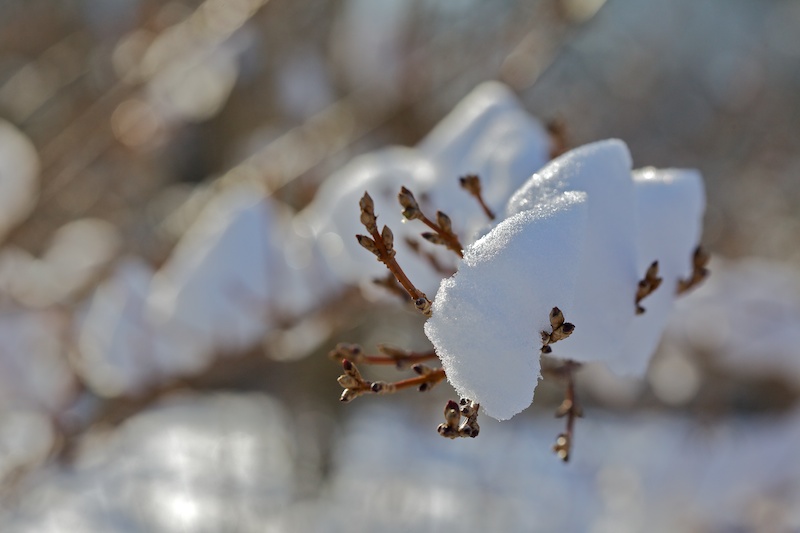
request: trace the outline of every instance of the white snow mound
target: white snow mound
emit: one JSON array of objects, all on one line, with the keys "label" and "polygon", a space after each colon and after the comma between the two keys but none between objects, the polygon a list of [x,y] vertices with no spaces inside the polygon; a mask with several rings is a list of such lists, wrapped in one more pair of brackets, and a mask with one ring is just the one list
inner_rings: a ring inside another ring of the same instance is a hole
[{"label": "white snow mound", "polygon": [[[630,154],[622,140],[607,140],[587,145],[562,155],[533,175],[511,198],[506,208],[507,219],[466,250],[464,261],[456,275],[443,281],[433,304],[433,315],[424,328],[442,361],[450,382],[462,396],[478,401],[491,417],[506,419],[530,405],[539,372],[540,331],[550,331],[549,311],[558,306],[575,329],[571,336],[551,345],[552,356],[582,362],[605,362],[616,374],[642,375],[655,349],[673,305],[677,281],[691,272],[691,255],[700,238],[704,198],[701,177],[696,171],[644,169],[633,173]],[[649,265],[657,259],[663,281],[659,288],[641,302],[647,312],[636,316],[636,290]]]}]

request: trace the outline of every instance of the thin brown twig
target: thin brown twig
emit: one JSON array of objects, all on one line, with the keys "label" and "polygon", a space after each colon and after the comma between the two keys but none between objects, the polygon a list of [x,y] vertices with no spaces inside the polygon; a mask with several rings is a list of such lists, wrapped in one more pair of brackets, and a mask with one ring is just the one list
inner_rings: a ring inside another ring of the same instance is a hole
[{"label": "thin brown twig", "polygon": [[370,234],[371,238],[363,235],[355,235],[360,245],[375,255],[379,261],[385,265],[414,301],[416,308],[426,316],[431,316],[431,302],[424,293],[416,288],[396,261],[393,245],[393,232],[385,225],[379,234],[377,227],[377,218],[374,212],[374,203],[369,194],[365,192],[360,202],[361,214],[361,221]]},{"label": "thin brown twig", "polygon": [[582,410],[576,401],[574,372],[580,368],[581,364],[567,359],[562,367],[560,367],[555,373],[562,375],[566,380],[565,398],[556,411],[556,417],[566,417],[567,420],[565,432],[559,434],[553,447],[554,451],[561,460],[565,462],[569,461],[571,450],[574,440],[574,429],[575,419],[582,416]]},{"label": "thin brown twig", "polygon": [[490,221],[495,219],[495,215],[485,202],[482,193],[482,188],[479,176],[472,174],[459,178],[460,184],[468,193],[476,199]]},{"label": "thin brown twig", "polygon": [[360,364],[393,365],[400,369],[409,368],[416,364],[436,359],[437,356],[434,350],[420,352],[408,351],[384,345],[379,345],[378,348],[382,355],[374,355],[365,353],[360,345],[355,344],[339,343],[329,354],[330,358],[337,361],[349,360],[354,363]]},{"label": "thin brown twig", "polygon": [[422,237],[432,243],[443,245],[454,252],[463,259],[463,247],[458,238],[452,230],[452,224],[450,219],[446,214],[441,211],[437,211],[437,222],[433,222],[423,213],[412,192],[407,187],[401,187],[401,191],[398,195],[398,200],[403,208],[403,215],[409,220],[419,220],[434,231],[431,233],[421,233]]},{"label": "thin brown twig", "polygon": [[429,390],[434,386],[444,380],[446,376],[444,369],[439,368],[437,369],[432,369],[418,376],[395,382],[390,383],[378,381],[372,383],[372,392],[379,394],[388,394],[415,387],[422,391]]}]

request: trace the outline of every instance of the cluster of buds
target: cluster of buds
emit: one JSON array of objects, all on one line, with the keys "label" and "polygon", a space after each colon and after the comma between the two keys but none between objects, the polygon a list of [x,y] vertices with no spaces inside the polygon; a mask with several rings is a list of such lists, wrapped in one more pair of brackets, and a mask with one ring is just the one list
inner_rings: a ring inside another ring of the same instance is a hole
[{"label": "cluster of buds", "polygon": [[375,255],[378,261],[383,263],[414,302],[416,308],[424,315],[429,317],[431,313],[431,303],[427,296],[414,286],[400,267],[395,258],[396,253],[394,249],[394,237],[391,229],[384,225],[379,234],[377,224],[377,217],[374,211],[374,202],[366,191],[359,203],[361,211],[360,220],[371,236],[356,234],[356,239],[361,246]]},{"label": "cluster of buds", "polygon": [[661,284],[663,280],[658,275],[659,268],[658,261],[654,261],[648,268],[643,279],[639,281],[635,298],[636,314],[638,315],[642,314],[647,310],[639,304],[643,299],[655,291]]},{"label": "cluster of buds", "polygon": [[480,429],[477,420],[480,404],[474,402],[468,399],[461,399],[459,403],[451,400],[446,404],[444,411],[445,422],[439,425],[437,429],[439,434],[444,437],[450,439],[470,437],[471,439],[478,436]]},{"label": "cluster of buds", "polygon": [[356,366],[351,361],[344,359],[342,363],[344,374],[340,376],[337,381],[344,389],[340,397],[340,401],[345,402],[349,402],[363,394],[372,392],[372,383],[363,379]]},{"label": "cluster of buds", "polygon": [[552,352],[551,344],[568,337],[573,333],[575,327],[573,323],[566,322],[562,311],[557,307],[553,307],[549,316],[551,327],[551,332],[541,331],[541,336],[542,342],[541,353],[548,354]]},{"label": "cluster of buds", "polygon": [[419,376],[395,382],[376,381],[371,383],[363,378],[354,363],[347,359],[342,359],[343,374],[338,378],[338,382],[344,389],[339,400],[343,402],[348,402],[364,394],[391,394],[409,388],[417,388],[421,393],[430,390],[446,378],[443,369],[434,369],[421,363],[414,364],[411,368]]},{"label": "cluster of buds", "polygon": [[434,232],[425,232],[421,234],[423,238],[431,243],[444,246],[456,253],[459,257],[463,257],[463,247],[452,228],[452,223],[449,217],[441,211],[437,211],[436,216],[436,222],[431,221],[422,211],[412,192],[404,186],[398,195],[398,199],[403,209],[402,213],[405,218],[409,220],[420,220]]},{"label": "cluster of buds", "polygon": [[677,287],[677,294],[684,294],[701,283],[709,276],[710,272],[707,267],[710,260],[710,255],[699,245],[693,253],[692,262],[693,270],[691,276],[687,279],[679,279]]}]

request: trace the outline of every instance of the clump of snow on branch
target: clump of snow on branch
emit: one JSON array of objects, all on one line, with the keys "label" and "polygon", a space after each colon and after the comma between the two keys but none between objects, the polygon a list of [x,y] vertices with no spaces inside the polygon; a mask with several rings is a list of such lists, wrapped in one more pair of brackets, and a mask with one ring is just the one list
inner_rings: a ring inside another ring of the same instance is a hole
[{"label": "clump of snow on branch", "polygon": [[[678,280],[691,272],[691,254],[699,240],[704,199],[700,176],[694,171],[645,169],[632,174],[630,153],[620,140],[596,142],[564,154],[533,175],[511,198],[506,209],[508,218],[465,251],[465,259],[456,275],[442,282],[425,329],[443,363],[449,379],[460,395],[479,401],[489,415],[506,420],[530,404],[539,370],[539,332],[549,330],[549,311],[556,306],[575,327],[573,335],[552,345],[552,356],[582,362],[604,362],[618,374],[642,374],[659,339],[674,300]],[[642,302],[647,312],[636,315],[636,287],[653,261],[657,261],[664,286]]]},{"label": "clump of snow on branch", "polygon": [[454,270],[457,262],[453,255],[419,239],[420,227],[412,222],[404,224],[397,198],[400,187],[405,186],[415,194],[423,210],[432,214],[438,209],[451,216],[455,230],[465,245],[473,241],[475,235],[488,221],[479,204],[459,186],[459,177],[468,174],[479,174],[484,187],[484,199],[494,211],[500,211],[513,192],[548,160],[550,141],[542,125],[526,113],[509,89],[495,81],[481,85],[468,95],[456,107],[416,148],[391,148],[361,156],[327,180],[319,190],[315,200],[302,214],[314,232],[331,267],[344,282],[356,283],[385,274],[385,268],[376,262],[364,261],[363,251],[352,236],[363,231],[356,205],[366,189],[374,200],[379,225],[388,224],[395,233],[395,246],[407,274],[423,292],[434,293],[442,276],[405,243],[406,237],[420,241],[423,249],[433,254],[446,268]]}]

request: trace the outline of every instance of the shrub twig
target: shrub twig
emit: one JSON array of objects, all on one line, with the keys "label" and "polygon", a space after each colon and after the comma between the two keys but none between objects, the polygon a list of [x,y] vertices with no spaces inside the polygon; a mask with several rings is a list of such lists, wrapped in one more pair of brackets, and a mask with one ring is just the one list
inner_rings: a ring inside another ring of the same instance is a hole
[{"label": "shrub twig", "polygon": [[416,308],[426,316],[431,316],[431,302],[424,293],[416,288],[408,278],[395,259],[396,253],[393,246],[394,238],[391,229],[384,225],[379,234],[377,226],[377,217],[374,212],[374,202],[366,191],[359,203],[361,210],[360,220],[372,237],[364,235],[355,235],[360,245],[375,255],[379,261],[385,265],[412,299]]},{"label": "shrub twig", "polygon": [[436,359],[437,357],[433,350],[421,352],[408,351],[385,345],[379,345],[378,350],[384,355],[375,355],[365,354],[361,346],[357,344],[339,343],[329,354],[330,358],[337,361],[349,360],[354,363],[360,364],[393,365],[399,369],[405,369],[422,362]]},{"label": "shrub twig", "polygon": [[689,278],[685,279],[679,279],[677,285],[677,294],[680,295],[685,293],[699,285],[709,276],[710,272],[707,268],[711,256],[699,245],[695,249],[692,258],[692,264],[693,270]]},{"label": "shrub twig", "polygon": [[495,215],[485,202],[482,195],[482,188],[479,176],[472,174],[461,177],[459,180],[461,187],[465,189],[469,194],[476,198],[487,217],[491,220],[495,220]]},{"label": "shrub twig", "polygon": [[647,310],[639,304],[646,297],[654,292],[661,284],[663,279],[658,276],[659,266],[657,261],[653,261],[647,270],[645,276],[638,284],[635,300],[636,314],[639,315],[644,313]]},{"label": "shrub twig", "polygon": [[421,210],[412,192],[405,187],[401,187],[401,191],[398,195],[398,200],[403,208],[403,215],[409,220],[419,220],[434,231],[420,234],[423,238],[434,244],[444,245],[449,249],[456,253],[459,257],[463,258],[463,247],[458,238],[452,230],[452,223],[449,217],[441,211],[437,211],[435,223],[428,218]]}]

